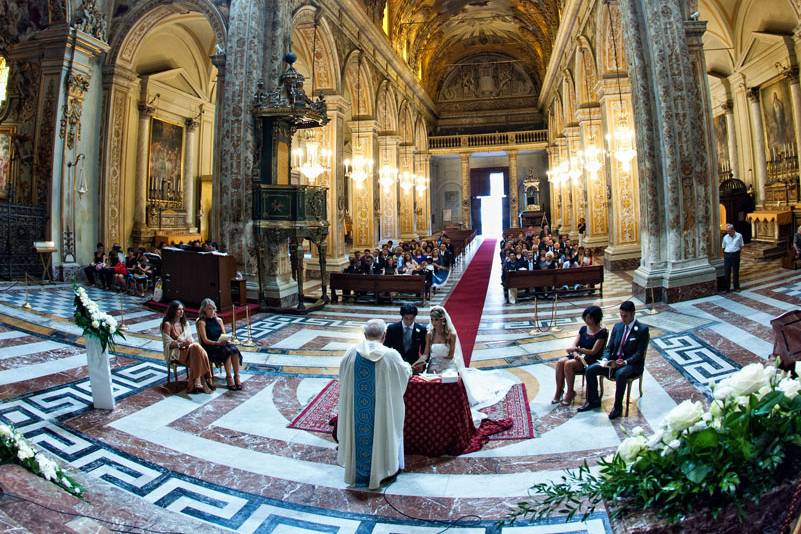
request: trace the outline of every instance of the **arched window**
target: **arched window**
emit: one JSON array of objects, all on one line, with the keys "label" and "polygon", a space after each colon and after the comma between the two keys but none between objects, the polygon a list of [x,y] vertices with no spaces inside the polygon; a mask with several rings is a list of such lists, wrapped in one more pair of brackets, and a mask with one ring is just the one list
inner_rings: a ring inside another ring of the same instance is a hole
[{"label": "arched window", "polygon": [[8,81],[9,71],[9,67],[6,58],[0,55],[0,105],[1,107],[7,97]]}]

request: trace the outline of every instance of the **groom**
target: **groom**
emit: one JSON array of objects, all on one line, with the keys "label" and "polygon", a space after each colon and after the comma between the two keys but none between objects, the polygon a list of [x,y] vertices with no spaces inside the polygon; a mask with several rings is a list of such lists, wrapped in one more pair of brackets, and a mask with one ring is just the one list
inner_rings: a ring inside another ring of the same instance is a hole
[{"label": "groom", "polygon": [[[384,342],[385,346],[395,349],[399,352],[404,361],[413,366],[418,361],[425,350],[426,328],[422,325],[415,322],[418,311],[415,305],[406,303],[402,305],[400,309],[401,321],[388,325]],[[424,364],[419,364],[412,369],[418,373],[423,370]]]}]

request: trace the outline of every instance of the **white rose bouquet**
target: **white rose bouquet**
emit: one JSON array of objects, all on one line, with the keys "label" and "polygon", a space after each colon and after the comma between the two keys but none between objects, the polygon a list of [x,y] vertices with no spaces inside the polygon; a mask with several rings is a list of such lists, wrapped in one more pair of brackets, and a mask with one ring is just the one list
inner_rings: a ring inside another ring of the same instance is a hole
[{"label": "white rose bouquet", "polygon": [[556,512],[567,513],[568,520],[581,511],[585,518],[603,503],[615,503],[613,514],[636,511],[651,511],[672,524],[698,511],[716,517],[732,507],[741,509],[747,501],[755,501],[772,489],[798,475],[801,466],[801,381],[779,370],[776,365],[750,364],[713,387],[713,400],[707,411],[701,402],[686,400],[669,411],[650,437],[638,426],[619,446],[615,454],[598,461],[597,472],[592,471],[586,462],[577,470],[567,471],[560,481],[538,484],[532,487],[532,493],[539,494],[539,501],[519,503],[507,520],[511,522],[520,517],[544,518]]},{"label": "white rose bouquet", "polygon": [[114,337],[117,336],[124,339],[123,333],[118,330],[118,323],[116,319],[110,315],[101,311],[97,304],[92,300],[84,288],[73,284],[73,290],[75,295],[74,302],[76,307],[74,315],[75,322],[79,327],[83,328],[83,336],[91,335],[99,339],[103,349],[109,348],[113,351],[114,341]]},{"label": "white rose bouquet", "polygon": [[32,472],[61,487],[70,493],[80,498],[84,492],[83,487],[65,473],[61,468],[58,463],[40,451],[36,451],[32,445],[15,429],[11,426],[0,423],[0,460],[4,463],[17,463]]}]

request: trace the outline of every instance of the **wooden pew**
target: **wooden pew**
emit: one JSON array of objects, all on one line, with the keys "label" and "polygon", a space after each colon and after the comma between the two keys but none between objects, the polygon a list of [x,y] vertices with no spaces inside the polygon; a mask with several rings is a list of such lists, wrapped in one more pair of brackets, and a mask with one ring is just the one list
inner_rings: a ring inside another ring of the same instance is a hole
[{"label": "wooden pew", "polygon": [[449,239],[454,253],[454,258],[458,257],[464,254],[465,251],[475,236],[475,232],[472,230],[464,230],[446,229],[444,232],[445,236]]},{"label": "wooden pew", "polygon": [[[599,290],[599,297],[603,296],[604,267],[601,265],[565,269],[557,269],[510,271],[506,273],[504,285],[506,289],[554,288],[553,291],[569,293],[573,289],[565,290],[561,287],[567,285],[571,287],[578,283],[585,286],[584,290]],[[585,287],[594,284],[595,288]]]},{"label": "wooden pew", "polygon": [[337,290],[343,291],[343,298],[346,291],[374,293],[376,304],[382,294],[388,294],[391,303],[393,292],[400,293],[411,293],[419,295],[422,302],[426,302],[426,292],[425,277],[416,275],[373,275],[346,273],[331,273],[329,284],[332,302],[337,302]]}]

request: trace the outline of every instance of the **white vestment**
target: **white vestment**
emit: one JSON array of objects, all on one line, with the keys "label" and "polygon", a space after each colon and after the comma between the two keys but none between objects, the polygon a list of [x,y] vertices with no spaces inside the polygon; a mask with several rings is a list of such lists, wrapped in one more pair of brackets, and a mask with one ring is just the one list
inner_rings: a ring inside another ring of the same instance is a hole
[{"label": "white vestment", "polygon": [[382,480],[394,474],[403,467],[403,432],[405,415],[404,394],[412,373],[410,365],[404,361],[396,350],[385,346],[379,341],[370,341],[366,340],[348,350],[340,366],[340,394],[338,408],[338,425],[337,430],[338,448],[337,463],[345,468],[345,482],[351,485],[356,484],[356,446],[355,442],[356,428],[354,417],[354,388],[356,381],[354,374],[355,361],[360,355],[374,364],[374,389],[375,393],[374,426],[370,467],[369,489],[378,489]]}]

